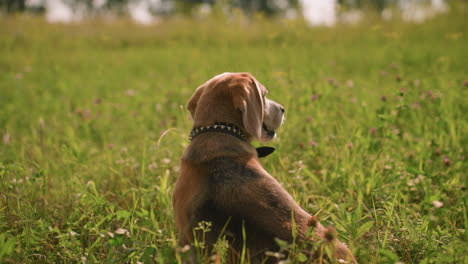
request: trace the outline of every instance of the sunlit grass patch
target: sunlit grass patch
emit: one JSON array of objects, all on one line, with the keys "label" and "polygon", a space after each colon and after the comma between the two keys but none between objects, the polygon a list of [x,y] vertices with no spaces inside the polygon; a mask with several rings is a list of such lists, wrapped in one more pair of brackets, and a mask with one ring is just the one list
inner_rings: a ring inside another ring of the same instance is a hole
[{"label": "sunlit grass patch", "polygon": [[[278,151],[262,161],[266,169],[277,178],[302,206],[326,225],[333,224],[342,241],[347,243],[361,263],[434,263],[463,262],[466,255],[466,132],[467,38],[463,14],[455,14],[420,25],[376,22],[372,24],[313,29],[301,24],[261,21],[251,24],[236,24],[175,21],[144,28],[120,21],[115,24],[48,25],[36,18],[1,18],[0,37],[0,204],[0,262],[13,263],[78,262],[101,263],[143,262],[174,263],[184,260],[186,249],[178,247],[170,196],[179,170],[179,159],[187,141],[191,124],[184,104],[198,85],[215,75],[227,71],[249,71],[270,90],[270,97],[286,106],[286,121],[273,145]],[[221,259],[225,248],[222,239],[217,249]],[[302,256],[292,253],[291,260],[300,263]],[[294,245],[283,245],[294,251]]]}]

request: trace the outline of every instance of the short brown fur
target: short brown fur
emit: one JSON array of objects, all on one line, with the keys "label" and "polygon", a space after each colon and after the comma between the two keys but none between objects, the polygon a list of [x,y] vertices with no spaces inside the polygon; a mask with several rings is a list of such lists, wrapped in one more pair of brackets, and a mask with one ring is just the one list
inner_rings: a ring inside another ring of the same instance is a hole
[{"label": "short brown fur", "polygon": [[[275,251],[279,250],[274,237],[291,243],[294,239],[293,228],[298,240],[326,240],[328,229],[324,228],[316,219],[301,208],[284,188],[260,165],[255,148],[249,143],[255,138],[259,138],[258,132],[245,128],[246,114],[257,115],[257,119],[264,116],[257,109],[263,106],[261,94],[257,94],[265,89],[249,73],[223,74],[209,81],[198,88],[188,103],[187,107],[194,121],[194,127],[211,125],[215,121],[230,123],[242,128],[248,140],[241,140],[228,134],[213,132],[201,134],[194,139],[185,151],[182,158],[180,175],[177,181],[173,195],[173,204],[180,245],[190,245],[194,242],[196,234],[193,230],[202,221],[212,222],[211,231],[205,234],[205,241],[209,251],[222,232],[230,244],[228,263],[238,263],[243,244],[242,229],[247,233],[246,245],[251,263],[263,263],[266,251]],[[335,258],[346,260],[350,263],[356,262],[350,251],[337,238],[332,238]],[[310,226],[315,229],[315,236],[307,237]],[[266,263],[276,263],[277,259],[270,257]],[[311,253],[311,262],[315,254]],[[250,102],[253,100],[260,100],[260,102]]]}]

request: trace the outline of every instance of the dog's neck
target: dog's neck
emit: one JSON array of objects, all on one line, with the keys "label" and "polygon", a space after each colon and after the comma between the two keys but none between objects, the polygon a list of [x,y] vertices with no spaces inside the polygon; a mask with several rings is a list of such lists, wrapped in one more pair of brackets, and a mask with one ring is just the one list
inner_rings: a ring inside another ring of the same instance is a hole
[{"label": "dog's neck", "polygon": [[[233,124],[221,122],[215,122],[214,124],[207,126],[202,126],[193,128],[190,134],[189,138],[189,142],[193,142],[194,138],[201,134],[211,132],[215,132],[228,134],[237,138],[245,142],[247,137],[244,133],[242,129],[237,126]],[[261,147],[257,148],[256,147],[257,155],[260,158],[265,157],[269,155],[275,151],[275,148],[271,147]]]},{"label": "dog's neck", "polygon": [[246,139],[247,138],[242,129],[240,129],[237,125],[221,122],[216,122],[213,124],[208,126],[204,126],[198,127],[193,128],[190,134],[189,139],[190,143],[196,137],[201,134],[209,132],[214,132],[225,133],[233,136],[241,140],[245,141]]}]

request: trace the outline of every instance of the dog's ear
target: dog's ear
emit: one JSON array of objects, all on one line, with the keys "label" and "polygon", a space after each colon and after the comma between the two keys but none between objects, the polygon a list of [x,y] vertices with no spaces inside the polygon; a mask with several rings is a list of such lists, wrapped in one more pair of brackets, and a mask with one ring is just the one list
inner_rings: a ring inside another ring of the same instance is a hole
[{"label": "dog's ear", "polygon": [[233,97],[233,103],[236,109],[240,110],[242,114],[242,119],[245,130],[252,136],[258,140],[261,139],[263,119],[264,115],[264,103],[262,94],[260,89],[260,85],[253,77],[247,82],[243,82],[241,89],[236,89],[236,92]]},{"label": "dog's ear", "polygon": [[192,120],[194,120],[195,116],[195,112],[199,99],[201,96],[203,92],[205,85],[201,85],[203,86],[198,87],[192,96],[188,101],[186,107],[189,111],[191,115]]}]

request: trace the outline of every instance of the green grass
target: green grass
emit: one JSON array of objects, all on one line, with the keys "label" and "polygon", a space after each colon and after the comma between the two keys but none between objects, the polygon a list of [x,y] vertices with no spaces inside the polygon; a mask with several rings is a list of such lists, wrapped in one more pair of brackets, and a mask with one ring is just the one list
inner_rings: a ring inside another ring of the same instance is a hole
[{"label": "green grass", "polygon": [[385,23],[374,21],[358,26],[338,26],[334,28],[309,28],[298,22],[266,21],[258,17],[253,24],[237,18],[230,24],[215,20],[193,22],[175,19],[152,27],[139,27],[123,21],[113,23],[93,22],[74,25],[50,25],[37,18],[23,17],[0,17],[0,134],[3,138],[0,147],[0,263],[138,263],[180,263],[184,253],[176,245],[177,240],[171,203],[171,194],[179,169],[179,160],[192,125],[184,105],[196,87],[213,76],[226,71],[249,71],[270,90],[270,97],[286,106],[286,121],[273,145],[278,151],[262,161],[264,166],[294,197],[307,211],[318,216],[323,225],[333,224],[361,263],[467,263],[468,250],[466,172],[467,119],[468,34],[466,26],[467,9],[464,4],[457,12],[420,24]]}]

